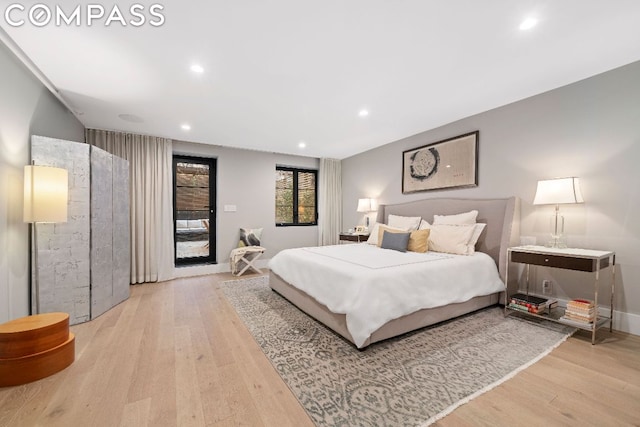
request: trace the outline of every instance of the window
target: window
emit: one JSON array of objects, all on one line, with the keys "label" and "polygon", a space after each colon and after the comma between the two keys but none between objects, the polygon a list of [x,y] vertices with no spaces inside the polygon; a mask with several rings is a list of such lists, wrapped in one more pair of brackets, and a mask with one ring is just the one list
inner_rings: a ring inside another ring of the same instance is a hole
[{"label": "window", "polygon": [[276,169],[276,226],[304,225],[317,225],[317,170],[311,170],[277,166]]}]

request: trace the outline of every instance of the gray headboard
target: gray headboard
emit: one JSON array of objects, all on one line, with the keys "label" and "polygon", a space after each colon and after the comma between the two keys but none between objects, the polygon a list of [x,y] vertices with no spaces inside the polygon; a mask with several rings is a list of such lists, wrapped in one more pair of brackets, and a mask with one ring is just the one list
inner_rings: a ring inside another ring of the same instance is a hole
[{"label": "gray headboard", "polygon": [[[434,214],[443,215],[449,215],[467,212],[474,209],[478,211],[477,222],[487,224],[476,246],[477,250],[488,254],[494,259],[498,267],[500,275],[504,281],[507,266],[506,257],[507,247],[519,245],[520,200],[515,197],[503,199],[429,199],[393,205],[379,205],[377,221],[383,223],[387,223],[389,214],[405,216],[420,216],[425,220],[432,224]],[[510,273],[510,277],[516,277]]]}]

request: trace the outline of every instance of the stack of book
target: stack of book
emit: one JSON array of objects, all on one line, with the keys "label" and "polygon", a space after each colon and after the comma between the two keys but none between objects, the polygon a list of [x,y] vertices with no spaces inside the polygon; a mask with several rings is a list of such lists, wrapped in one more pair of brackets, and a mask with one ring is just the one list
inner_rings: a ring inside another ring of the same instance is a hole
[{"label": "stack of book", "polygon": [[565,320],[578,323],[589,324],[594,322],[596,317],[596,307],[592,301],[579,299],[575,299],[568,302],[565,313],[561,320]]},{"label": "stack of book", "polygon": [[515,310],[527,312],[535,314],[541,314],[546,311],[548,299],[543,298],[525,294],[517,293],[512,295],[510,300],[509,307],[510,308]]}]

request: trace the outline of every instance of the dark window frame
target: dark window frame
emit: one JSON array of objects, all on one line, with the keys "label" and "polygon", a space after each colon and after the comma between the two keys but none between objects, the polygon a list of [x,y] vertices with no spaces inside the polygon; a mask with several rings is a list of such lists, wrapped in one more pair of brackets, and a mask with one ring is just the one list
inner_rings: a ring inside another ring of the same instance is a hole
[{"label": "dark window frame", "polygon": [[[286,171],[293,172],[293,202],[292,206],[293,212],[292,211],[293,223],[281,223],[277,222],[275,223],[276,227],[307,226],[317,226],[318,222],[318,169],[311,169],[294,167],[284,166],[276,166],[276,171]],[[314,176],[314,216],[315,220],[313,222],[303,223],[298,222],[298,173],[312,173]]]}]

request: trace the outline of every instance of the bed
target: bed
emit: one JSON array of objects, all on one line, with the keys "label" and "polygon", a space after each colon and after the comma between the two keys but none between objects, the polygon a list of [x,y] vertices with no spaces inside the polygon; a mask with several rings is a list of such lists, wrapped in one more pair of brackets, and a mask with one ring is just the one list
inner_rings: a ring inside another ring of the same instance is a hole
[{"label": "bed", "polygon": [[[361,349],[371,344],[493,305],[503,301],[505,286],[495,287],[490,293],[461,301],[433,307],[429,304],[417,303],[427,307],[417,306],[406,313],[377,324],[380,319],[373,319],[371,325],[363,325],[374,329],[364,335],[362,330],[354,328],[354,324],[363,323],[362,319],[354,320],[355,314],[336,309],[335,302],[326,302],[335,309],[331,310],[322,301],[332,301],[323,295],[315,294],[315,298],[304,290],[304,274],[326,278],[327,288],[340,291],[332,277],[345,276],[370,278],[372,286],[380,286],[376,277],[397,268],[393,262],[413,265],[413,261],[393,261],[394,256],[388,256],[387,269],[367,264],[366,257],[371,256],[376,248],[367,248],[364,242],[352,250],[336,247],[302,248],[286,251],[288,258],[277,254],[270,263],[270,287],[304,312],[325,325]],[[477,222],[487,224],[476,245],[477,257],[462,257],[464,262],[486,261],[481,258],[488,259],[497,267],[496,277],[504,281],[504,277],[515,277],[514,273],[506,276],[508,265],[506,258],[507,248],[518,244],[519,236],[519,200],[515,198],[501,199],[431,199],[394,205],[379,205],[377,222],[387,223],[389,215],[410,216],[420,216],[431,223],[434,215],[452,215],[476,209],[478,213]],[[416,263],[421,263],[430,268],[438,263],[430,261],[440,254],[430,252],[426,254],[415,254]],[[285,264],[290,268],[299,262],[301,267],[301,274],[294,275],[282,268]],[[334,272],[332,265],[346,264],[354,265],[350,274],[343,266],[341,272]],[[303,265],[303,251],[305,258],[309,256],[316,259],[312,264]],[[439,263],[443,265],[456,261],[447,259]],[[350,259],[343,260],[329,258],[343,256]],[[295,278],[290,283],[281,276]],[[509,292],[516,285],[508,283]],[[369,311],[381,310],[380,306]],[[348,299],[356,296],[350,295],[343,298]]]}]

